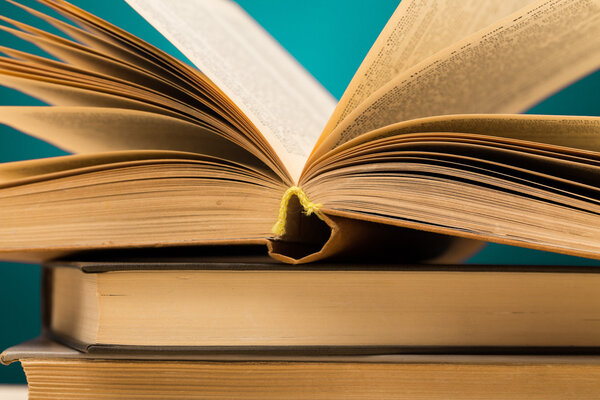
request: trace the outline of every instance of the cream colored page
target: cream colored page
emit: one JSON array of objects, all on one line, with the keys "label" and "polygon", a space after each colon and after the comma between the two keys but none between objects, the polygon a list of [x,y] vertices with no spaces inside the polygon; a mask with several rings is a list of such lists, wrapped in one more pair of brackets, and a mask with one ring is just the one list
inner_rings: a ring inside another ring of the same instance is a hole
[{"label": "cream colored page", "polygon": [[4,86],[18,90],[26,94],[39,99],[51,105],[64,106],[92,106],[142,110],[175,117],[182,119],[185,117],[164,107],[156,106],[150,103],[118,95],[101,92],[93,89],[93,85],[86,88],[68,85],[56,79],[51,80],[49,79],[40,80],[30,76],[20,76],[16,74],[12,76],[4,71],[0,70],[0,83]]},{"label": "cream colored page", "polygon": [[585,150],[600,152],[600,117],[565,116],[543,115],[509,114],[472,114],[470,115],[455,115],[441,116],[412,120],[386,126],[358,137],[336,148],[330,155],[363,143],[388,137],[407,134],[432,132],[445,133],[449,132],[460,133],[468,133],[542,143]]},{"label": "cream colored page", "polygon": [[234,101],[263,134],[285,164],[293,178],[297,178],[321,131],[335,106],[335,99],[313,78],[273,39],[235,3],[224,0],[197,0],[164,2],[160,0],[126,0],[134,8],[191,60],[197,67]]},{"label": "cream colored page", "polygon": [[369,52],[347,88],[327,125],[324,135],[331,131],[346,116],[371,94],[402,72],[422,61],[433,54],[523,7],[529,4],[534,0],[463,0],[459,1],[437,0],[402,0]]},{"label": "cream colored page", "polygon": [[62,173],[70,171],[94,168],[102,168],[103,165],[121,163],[136,162],[146,160],[174,160],[172,159],[194,160],[201,157],[190,153],[163,151],[136,150],[134,151],[123,151],[61,156],[39,159],[10,162],[0,164],[0,185],[9,184],[18,184],[30,178],[38,178],[44,175]]},{"label": "cream colored page", "polygon": [[170,150],[190,152],[227,159],[250,166],[265,172],[270,171],[258,159],[247,151],[227,140],[194,124],[170,117],[150,112],[114,108],[92,107],[43,107],[8,106],[0,108],[0,122],[71,152],[80,153],[93,153],[103,151],[138,150]]},{"label": "cream colored page", "polygon": [[541,0],[431,57],[400,75],[373,94],[347,117],[327,138],[313,156],[318,156],[326,151],[362,134],[390,124],[406,120],[436,115],[472,113],[512,113],[522,111],[577,78],[593,71],[600,65],[600,0]]}]

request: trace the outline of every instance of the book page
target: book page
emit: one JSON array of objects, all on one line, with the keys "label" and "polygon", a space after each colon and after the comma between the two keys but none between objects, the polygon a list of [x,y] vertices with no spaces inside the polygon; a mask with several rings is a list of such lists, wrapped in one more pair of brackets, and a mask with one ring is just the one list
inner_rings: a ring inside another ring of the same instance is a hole
[{"label": "book page", "polygon": [[149,161],[156,163],[175,160],[201,160],[207,157],[190,153],[170,151],[136,150],[131,151],[120,151],[86,154],[70,155],[37,159],[0,163],[0,187],[16,186],[29,182],[44,180],[86,171],[108,169],[107,165],[133,163],[137,162],[141,163]]},{"label": "book page", "polygon": [[335,128],[339,122],[375,91],[391,80],[397,75],[437,52],[521,8],[531,3],[534,0],[466,0],[449,2],[445,0],[424,1],[416,0],[403,0],[395,11],[375,42],[351,81],[324,130],[323,136]]},{"label": "book page", "polygon": [[288,169],[292,177],[296,179],[335,105],[333,97],[313,78],[273,39],[234,2],[218,0],[197,0],[170,2],[155,0],[127,0],[129,4],[167,38],[231,99],[250,119],[273,147]]},{"label": "book page", "polygon": [[522,140],[590,151],[600,152],[600,117],[540,115],[514,114],[469,114],[467,115],[447,115],[413,120],[387,126],[360,136],[350,142],[336,148],[332,153],[337,153],[345,148],[349,149],[363,143],[393,136],[416,133],[439,132],[469,133],[513,139]]},{"label": "book page", "polygon": [[443,136],[449,134],[454,134],[475,138],[480,135],[487,140],[494,138],[501,138],[512,143],[518,143],[529,142],[529,146],[541,147],[560,146],[562,151],[568,149],[572,153],[574,149],[583,150],[588,156],[590,152],[600,152],[600,117],[565,116],[514,114],[464,114],[462,115],[447,115],[410,120],[392,124],[359,136],[331,150],[317,159],[313,159],[306,165],[300,180],[301,185],[315,176],[323,172],[323,168],[331,169],[333,162],[337,161],[342,153],[354,154],[359,146],[368,143],[372,150],[385,152],[385,143],[380,140],[394,137],[400,140],[409,137],[415,138],[433,135]]},{"label": "book page", "polygon": [[539,0],[533,4],[442,51],[402,73],[374,93],[349,115],[323,142],[313,156],[317,156],[357,136],[392,123],[434,115],[473,113],[512,113],[522,111],[574,80],[597,69],[600,64],[600,0]]},{"label": "book page", "polygon": [[[202,155],[226,159],[238,162],[267,174],[273,174],[268,167],[249,151],[227,139],[197,125],[180,119],[154,113],[135,110],[103,107],[72,107],[6,106],[0,108],[0,122],[68,151],[82,154],[111,151],[134,150],[166,150],[192,152]],[[153,135],[147,135],[150,130]]]}]

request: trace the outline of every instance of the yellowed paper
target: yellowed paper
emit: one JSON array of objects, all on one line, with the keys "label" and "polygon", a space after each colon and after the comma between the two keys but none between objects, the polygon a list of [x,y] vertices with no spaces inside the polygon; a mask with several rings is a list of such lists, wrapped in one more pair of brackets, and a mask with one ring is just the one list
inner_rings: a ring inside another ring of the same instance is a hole
[{"label": "yellowed paper", "polygon": [[172,91],[177,86],[161,77],[117,59],[105,56],[89,48],[30,27],[19,23],[20,28],[33,33],[22,32],[8,28],[1,28],[21,39],[28,41],[50,54],[65,62],[67,66],[64,71],[68,71],[70,64],[82,68],[92,76],[97,75],[111,77],[129,82],[133,85],[141,85],[149,90],[158,88],[165,92]]},{"label": "yellowed paper", "polygon": [[134,110],[94,107],[17,107],[0,107],[0,122],[74,153],[88,153],[124,150],[171,150],[192,152],[239,162],[263,171],[269,171],[266,166],[248,151],[211,131],[205,130],[197,125],[174,118],[158,114]]},{"label": "yellowed paper", "polygon": [[435,115],[473,113],[509,113],[522,111],[579,77],[591,72],[600,65],[600,0],[540,0],[535,3],[442,51],[404,72],[374,93],[349,115],[323,142],[323,146],[317,150],[313,156],[317,156],[359,135],[390,124],[411,119]]},{"label": "yellowed paper", "polygon": [[432,117],[407,121],[387,126],[360,136],[335,149],[334,153],[356,146],[363,143],[391,136],[414,133],[437,132],[475,133],[476,134],[508,138],[600,152],[600,117],[564,116],[544,115],[508,114],[472,114],[470,115],[453,115]]},{"label": "yellowed paper", "polygon": [[124,164],[134,162],[138,162],[151,161],[155,163],[166,160],[183,159],[195,160],[207,158],[200,155],[189,153],[170,151],[135,150],[133,151],[121,151],[86,154],[70,155],[38,159],[9,162],[0,164],[0,185],[16,185],[26,180],[39,180],[43,177],[54,176],[71,171],[78,171],[94,169],[98,170],[105,169],[107,164]]},{"label": "yellowed paper", "polygon": [[89,85],[85,88],[68,85],[56,79],[37,79],[21,74],[8,73],[5,71],[0,70],[0,83],[5,86],[18,90],[52,105],[69,106],[89,106],[123,108],[149,111],[170,116],[182,118],[180,114],[162,107],[150,104],[146,102],[117,95],[100,92]]},{"label": "yellowed paper", "polygon": [[19,3],[12,3],[20,8],[52,25],[80,43],[84,44],[91,48],[99,50],[106,56],[123,61],[131,65],[142,66],[150,72],[165,73],[167,70],[146,57],[142,56],[134,50],[107,40],[107,34],[101,35],[88,32],[82,29],[54,18],[36,10]]},{"label": "yellowed paper", "polygon": [[327,125],[324,134],[331,132],[339,123],[345,117],[370,95],[399,74],[437,52],[521,8],[531,3],[534,0],[464,0],[458,1],[436,0],[403,0],[390,19],[362,63],[343,95]]}]

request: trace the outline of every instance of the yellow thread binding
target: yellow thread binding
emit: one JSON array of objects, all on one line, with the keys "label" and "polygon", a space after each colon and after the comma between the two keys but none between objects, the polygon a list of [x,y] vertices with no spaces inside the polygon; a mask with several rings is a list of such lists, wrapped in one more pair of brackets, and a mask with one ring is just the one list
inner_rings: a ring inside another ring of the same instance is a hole
[{"label": "yellow thread binding", "polygon": [[281,201],[277,223],[272,228],[272,233],[278,236],[282,236],[286,233],[287,210],[289,201],[293,195],[297,196],[301,205],[304,209],[304,214],[308,216],[314,213],[317,217],[321,218],[318,212],[322,205],[320,204],[316,204],[310,201],[307,196],[301,188],[297,186],[291,186],[284,194]]}]

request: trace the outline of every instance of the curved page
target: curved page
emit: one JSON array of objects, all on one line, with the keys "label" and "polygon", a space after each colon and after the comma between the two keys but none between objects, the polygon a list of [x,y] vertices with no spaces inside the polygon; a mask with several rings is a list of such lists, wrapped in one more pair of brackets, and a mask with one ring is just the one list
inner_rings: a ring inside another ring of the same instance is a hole
[{"label": "curved page", "polygon": [[521,112],[575,79],[593,71],[600,65],[600,0],[540,0],[473,35],[434,55],[399,75],[374,93],[343,120],[337,127],[322,143],[312,157],[316,157],[335,147],[369,131],[400,121],[436,115],[467,113],[508,113]]},{"label": "curved page", "polygon": [[71,152],[80,153],[94,153],[100,151],[108,151],[153,149],[184,151],[236,161],[264,172],[272,174],[265,164],[246,150],[221,136],[194,124],[178,119],[154,113],[127,109],[96,107],[8,107],[0,107],[0,122]]},{"label": "curved page", "polygon": [[233,101],[250,119],[273,147],[287,168],[292,178],[297,179],[304,164],[335,105],[333,97],[315,80],[300,65],[236,4],[228,1],[200,0],[165,2],[158,0],[127,0],[130,5],[145,18],[183,53]]},{"label": "curved page", "polygon": [[451,2],[444,0],[425,1],[413,0],[403,0],[386,25],[353,78],[337,106],[320,140],[333,129],[352,111],[371,94],[401,73],[437,52],[519,9],[531,3],[533,0],[464,0],[457,2]]}]

